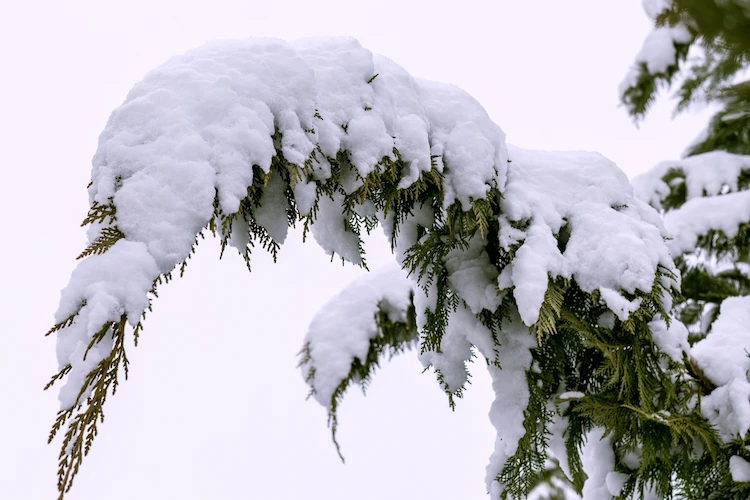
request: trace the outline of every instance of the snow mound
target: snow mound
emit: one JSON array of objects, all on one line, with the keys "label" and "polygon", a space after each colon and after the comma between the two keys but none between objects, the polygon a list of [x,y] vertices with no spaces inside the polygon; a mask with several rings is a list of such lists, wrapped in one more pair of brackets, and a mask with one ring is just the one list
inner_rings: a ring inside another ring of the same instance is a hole
[{"label": "snow mound", "polygon": [[[500,244],[506,250],[518,245],[514,260],[501,272],[499,289],[512,288],[523,322],[530,326],[537,321],[550,277],[574,278],[582,290],[590,292],[598,289],[612,311],[622,319],[639,306],[621,296],[618,290],[650,292],[659,265],[671,270],[673,263],[663,240],[665,234],[657,213],[635,197],[624,173],[605,157],[592,152],[541,152],[511,147],[507,186],[503,193]],[[563,248],[558,236],[566,225],[569,230],[569,237]],[[519,228],[517,223],[526,221],[527,229]]]}]

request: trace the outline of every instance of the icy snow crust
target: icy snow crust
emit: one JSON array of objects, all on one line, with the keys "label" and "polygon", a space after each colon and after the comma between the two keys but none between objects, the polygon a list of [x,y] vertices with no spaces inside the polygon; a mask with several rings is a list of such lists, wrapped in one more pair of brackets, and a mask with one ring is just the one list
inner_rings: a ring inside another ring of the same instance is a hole
[{"label": "icy snow crust", "polygon": [[[489,259],[487,238],[480,234],[443,259],[450,289],[461,301],[451,313],[439,351],[423,351],[420,361],[440,372],[446,392],[457,392],[466,382],[466,364],[475,349],[488,360],[496,397],[489,417],[499,433],[486,477],[489,491],[498,496],[504,487],[495,480],[524,433],[523,420],[529,396],[526,378],[537,338],[528,330],[537,321],[550,277],[573,278],[585,292],[598,292],[615,317],[625,320],[641,303],[626,299],[621,293],[651,292],[659,267],[674,268],[663,240],[664,233],[657,212],[635,198],[625,175],[601,155],[583,152],[536,152],[506,147],[504,134],[475,100],[454,86],[415,79],[392,61],[369,52],[351,38],[319,38],[291,42],[263,39],[211,43],[174,58],[144,77],[110,117],[93,160],[90,202],[117,207],[115,225],[126,236],[103,254],[90,256],[79,264],[63,294],[55,319],[60,323],[76,314],[73,324],[57,331],[59,366],[72,368],[59,397],[63,410],[76,405],[87,373],[112,350],[111,338],[95,344],[84,361],[86,348],[104,323],[125,317],[135,325],[148,305],[152,282],[188,258],[197,234],[217,212],[226,217],[236,212],[253,182],[253,165],[267,174],[278,155],[310,174],[291,186],[298,211],[306,216],[320,198],[312,235],[325,251],[359,264],[359,240],[347,226],[342,210],[345,194],[353,193],[385,157],[395,161],[397,153],[406,166],[398,187],[406,189],[432,168],[441,173],[444,192],[441,207],[416,206],[400,224],[394,250],[400,265],[422,229],[429,231],[438,215],[455,202],[466,211],[494,189],[501,193],[499,245],[516,258],[500,270]],[[370,340],[376,335],[375,313],[382,308],[392,321],[403,321],[413,293],[418,330],[425,325],[427,311],[436,311],[435,287],[405,279],[398,267],[366,277],[332,300],[314,320],[307,337],[311,357],[301,366],[319,401],[326,406],[354,360],[365,357]],[[266,178],[254,219],[278,245],[287,237],[285,186],[277,174]],[[498,338],[476,318],[477,313],[496,310],[506,294],[513,294],[519,311],[503,324]],[[340,181],[343,193],[320,197],[320,184],[332,176],[331,158],[346,151],[355,173]],[[243,250],[248,242],[242,219],[236,218],[229,243]],[[394,226],[392,214],[376,214],[390,237]],[[354,210],[373,216],[368,201]],[[96,225],[88,237],[93,243],[103,225]],[[595,488],[604,488],[605,478],[597,476]],[[567,242],[557,241],[567,227]]]}]

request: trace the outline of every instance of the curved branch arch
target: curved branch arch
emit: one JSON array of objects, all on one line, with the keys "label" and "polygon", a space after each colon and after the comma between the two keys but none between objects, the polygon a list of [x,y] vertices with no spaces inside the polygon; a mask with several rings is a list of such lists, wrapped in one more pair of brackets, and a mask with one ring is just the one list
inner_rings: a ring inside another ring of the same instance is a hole
[{"label": "curved branch arch", "polygon": [[[491,415],[499,436],[488,473],[488,489],[496,498],[528,492],[530,475],[544,466],[547,429],[559,417],[570,423],[562,453],[579,489],[585,478],[577,452],[591,426],[613,426],[598,410],[602,399],[649,414],[657,385],[673,391],[670,372],[657,362],[662,355],[652,339],[649,323],[667,315],[678,283],[657,212],[635,198],[623,172],[596,153],[533,152],[506,146],[504,133],[473,98],[454,86],[414,79],[393,61],[374,55],[349,38],[321,38],[290,43],[269,39],[212,43],[172,59],[144,77],[110,117],[93,160],[88,223],[90,244],[62,294],[54,328],[60,372],[51,381],[65,380],[60,392],[61,410],[50,437],[63,433],[58,486],[63,498],[93,440],[106,396],[116,388],[119,369],[128,366],[123,344],[129,324],[136,336],[159,286],[185,265],[205,229],[221,238],[222,249],[235,246],[250,264],[250,249],[257,243],[274,254],[286,239],[288,227],[300,221],[326,252],[365,267],[360,232],[381,225],[389,238],[398,263],[413,279],[413,298],[400,302],[364,340],[364,350],[350,350],[347,364],[360,363],[365,371],[338,370],[322,401],[335,411],[340,384],[368,374],[368,350],[389,318],[393,340],[410,341],[412,326],[393,328],[393,319],[412,306],[421,356],[426,365],[436,367],[440,383],[451,397],[459,397],[466,381],[466,363],[474,347],[488,360],[498,400]],[[302,362],[313,389],[321,394],[321,379],[308,375],[323,358],[318,335],[311,336]],[[564,403],[581,411],[556,413],[548,408],[563,391],[585,392],[586,398]],[[379,355],[389,343],[376,343]],[[337,339],[328,348],[341,349]]]}]

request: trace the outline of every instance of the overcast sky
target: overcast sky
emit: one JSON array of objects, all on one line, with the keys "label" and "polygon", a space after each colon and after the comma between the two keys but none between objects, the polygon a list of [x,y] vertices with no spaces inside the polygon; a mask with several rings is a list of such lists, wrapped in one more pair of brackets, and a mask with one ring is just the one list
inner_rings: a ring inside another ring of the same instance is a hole
[{"label": "overcast sky", "polygon": [[[57,408],[56,394],[40,390],[56,368],[53,338],[43,338],[86,237],[78,225],[86,213],[90,160],[107,117],[144,73],[173,55],[212,39],[264,36],[292,39],[312,35],[353,35],[372,51],[387,55],[416,76],[453,83],[474,94],[515,145],[543,149],[581,149],[602,151],[631,176],[662,160],[676,157],[705,124],[705,117],[694,115],[670,121],[671,103],[661,102],[638,131],[618,103],[617,88],[650,26],[638,0],[331,1],[327,0],[97,1],[5,1],[0,8],[0,209],[5,226],[0,244],[2,342],[0,348],[0,496],[4,500],[54,500],[57,446],[44,444]],[[108,403],[107,419],[68,499],[72,500],[177,499],[371,499],[446,500],[484,498],[484,468],[495,438],[487,416],[492,395],[481,362],[475,364],[473,384],[453,414],[431,373],[423,373],[414,353],[403,355],[380,370],[366,397],[353,390],[340,411],[340,441],[348,463],[342,466],[329,439],[324,408],[305,400],[306,388],[295,365],[302,338],[315,311],[360,270],[331,263],[312,242],[303,246],[293,237],[275,265],[259,251],[251,275],[231,251],[220,263],[215,243],[204,242],[184,278],[163,288],[137,350],[131,348],[132,377]],[[381,237],[368,243],[368,261],[373,268],[392,259]]]}]

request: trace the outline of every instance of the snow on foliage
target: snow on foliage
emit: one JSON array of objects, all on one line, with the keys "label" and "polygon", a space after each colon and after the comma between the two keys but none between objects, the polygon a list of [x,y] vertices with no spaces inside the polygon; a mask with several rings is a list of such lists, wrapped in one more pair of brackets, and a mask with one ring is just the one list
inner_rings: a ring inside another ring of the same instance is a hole
[{"label": "snow on foliage", "polygon": [[750,222],[750,192],[745,191],[718,196],[704,197],[691,199],[679,208],[666,214],[664,218],[665,226],[673,237],[669,244],[669,248],[673,255],[677,256],[695,250],[698,246],[698,239],[712,231],[719,231],[729,239],[733,239],[738,235],[741,225]]},{"label": "snow on foliage", "polygon": [[681,24],[673,27],[663,26],[654,28],[644,41],[640,50],[636,55],[634,64],[620,85],[619,91],[622,96],[628,89],[637,85],[641,73],[645,71],[652,75],[666,75],[671,67],[677,66],[678,47],[689,44],[693,37],[687,28]]},{"label": "snow on foliage", "polygon": [[492,404],[489,415],[490,420],[497,432],[494,450],[487,468],[486,478],[488,490],[492,498],[500,498],[508,486],[498,481],[508,460],[517,452],[519,442],[526,432],[524,425],[525,412],[530,396],[525,373],[531,367],[532,357],[530,350],[535,347],[535,340],[518,318],[511,317],[509,321],[501,326],[499,342],[501,346],[498,358],[499,366],[489,365],[495,399]]},{"label": "snow on foliage", "polygon": [[701,409],[706,418],[718,429],[722,438],[726,441],[745,436],[750,428],[750,381],[747,376],[750,371],[750,355],[748,351],[750,344],[750,297],[730,297],[722,302],[719,315],[712,327],[711,333],[692,347],[691,355],[706,376],[716,387],[712,392],[702,398]]},{"label": "snow on foliage", "polygon": [[663,161],[645,173],[633,178],[632,183],[636,196],[658,209],[664,208],[662,202],[676,185],[684,185],[684,196],[685,200],[706,196],[714,196],[738,191],[738,180],[743,170],[750,170],[750,156],[739,155],[721,151],[714,151],[687,157],[676,161]]},{"label": "snow on foliage", "polygon": [[655,19],[663,12],[671,7],[672,0],[642,0],[642,4],[644,9],[646,13],[651,19]]},{"label": "snow on foliage", "polygon": [[713,151],[674,161],[662,162],[650,171],[635,178],[633,184],[637,196],[657,208],[668,210],[664,218],[665,227],[673,239],[669,243],[670,252],[675,256],[694,251],[699,245],[699,238],[717,230],[730,239],[736,238],[741,225],[750,222],[750,198],[747,191],[738,192],[746,188],[747,176],[750,171],[750,156],[738,155],[720,151]]},{"label": "snow on foliage", "polygon": [[[522,319],[529,326],[536,323],[547,287],[548,276],[573,278],[582,290],[590,292],[598,289],[613,312],[622,320],[639,307],[638,301],[625,301],[618,290],[650,292],[658,266],[671,268],[673,263],[662,241],[663,236],[658,215],[633,196],[626,176],[609,160],[597,153],[579,152],[541,152],[512,148],[508,184],[505,189],[502,206],[505,217],[501,219],[501,245],[506,249],[519,244],[514,261],[503,270],[503,287],[512,285]],[[560,248],[559,235],[562,231],[568,236],[564,248]],[[518,229],[513,223],[528,221],[527,229]]]},{"label": "snow on foliage", "polygon": [[636,55],[635,60],[619,87],[619,93],[630,114],[637,119],[644,115],[648,106],[653,100],[658,86],[657,82],[670,82],[678,70],[679,62],[685,58],[688,50],[695,37],[688,24],[672,19],[663,19],[673,7],[673,0],[643,0],[644,9],[655,25],[645,39],[640,49]]},{"label": "snow on foliage", "polygon": [[413,292],[414,284],[396,264],[390,267],[371,273],[351,283],[325,305],[312,320],[305,338],[307,352],[301,363],[302,374],[310,385],[312,396],[323,405],[329,404],[337,388],[349,374],[354,359],[366,360],[372,338],[380,334],[376,319],[379,311],[383,312],[389,321],[395,323],[406,323]]},{"label": "snow on foliage", "polygon": [[[208,224],[214,211],[214,198],[224,214],[235,214],[253,181],[253,164],[268,174],[277,150],[290,162],[299,166],[312,165],[312,178],[321,182],[331,177],[330,159],[341,150],[349,151],[354,170],[344,189],[353,193],[384,156],[393,159],[395,146],[410,170],[399,186],[405,188],[431,165],[431,154],[441,155],[450,166],[444,169],[447,205],[457,198],[465,208],[471,198],[480,199],[505,175],[507,154],[502,132],[476,101],[456,87],[430,82],[419,83],[389,59],[373,55],[354,40],[345,38],[320,38],[291,43],[270,39],[210,43],[173,59],[146,75],[112,114],[102,134],[93,161],[90,201],[101,205],[113,204],[117,209],[117,225],[130,241],[145,243],[152,261],[139,269],[151,282],[189,256],[197,233]],[[341,195],[321,201],[319,220],[313,226],[313,234],[324,249],[358,263],[361,256],[341,215]],[[78,363],[73,353],[77,343],[88,344],[90,337],[63,330],[59,356],[62,365]],[[278,243],[283,242],[287,220],[259,210],[254,215]],[[73,281],[64,291],[68,303],[85,300],[86,292]],[[125,298],[143,305],[127,317],[138,318],[145,308],[147,290],[139,289],[139,295]],[[76,403],[75,396],[61,399],[63,409]],[[60,310],[58,316],[71,313],[69,308]],[[81,387],[74,387],[65,394],[75,394]],[[99,305],[87,301],[88,309]]]},{"label": "snow on foliage", "polygon": [[[747,24],[749,12],[745,1],[643,0],[644,7],[654,26],[620,90],[622,101],[634,119],[643,117],[661,89],[672,86],[678,99],[675,112],[682,112],[696,103],[710,103],[719,105],[708,127],[688,147],[682,160],[663,162],[633,181],[636,196],[661,211],[669,238],[668,247],[681,276],[681,290],[669,315],[656,314],[649,324],[654,343],[669,358],[679,390],[677,395],[685,400],[690,414],[704,416],[704,429],[715,437],[683,450],[683,465],[674,469],[674,476],[653,481],[645,498],[721,498],[744,499],[750,497],[747,466],[750,423],[748,380],[750,341],[747,334],[750,279],[748,260],[750,253],[750,161],[746,118],[747,98],[743,77],[748,63]],[[642,445],[622,457],[621,463],[631,470],[644,470],[646,457],[660,451]],[[654,422],[668,422],[672,426],[680,426],[674,413],[661,408],[650,415]],[[632,483],[632,475],[622,484],[627,494]]]},{"label": "snow on foliage", "polygon": [[[496,397],[489,416],[498,433],[486,480],[493,498],[527,495],[547,461],[548,427],[554,426],[558,459],[581,492],[588,463],[602,462],[587,451],[583,466],[578,455],[588,430],[595,427],[611,430],[620,422],[601,409],[603,403],[622,405],[631,421],[650,414],[653,400],[675,401],[671,372],[664,371],[648,325],[659,313],[665,318],[678,282],[657,212],[635,198],[625,175],[601,155],[582,152],[534,152],[506,146],[504,133],[473,98],[454,86],[415,79],[393,62],[368,51],[351,38],[316,38],[291,42],[263,39],[211,43],[174,58],[146,75],[112,114],[100,138],[92,170],[89,246],[63,293],[55,327],[58,349],[61,412],[51,434],[64,431],[58,487],[65,494],[93,440],[105,396],[117,386],[117,370],[128,365],[123,343],[126,322],[138,331],[159,285],[184,268],[205,228],[239,250],[249,266],[251,248],[258,243],[276,257],[290,226],[301,220],[324,251],[364,267],[361,231],[383,226],[399,266],[361,279],[331,301],[314,319],[301,354],[301,369],[316,399],[328,407],[335,433],[337,405],[349,384],[367,381],[383,355],[397,353],[417,340],[421,363],[433,368],[452,405],[468,381],[467,363],[477,352],[486,359]],[[607,457],[652,436],[633,425],[634,432],[593,447]],[[601,467],[586,488],[611,488]],[[670,437],[678,444],[700,438],[692,431]],[[559,394],[583,395],[556,406]]]}]

